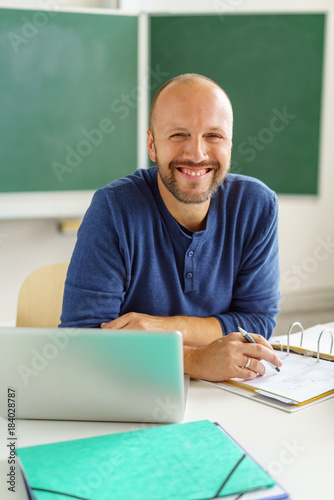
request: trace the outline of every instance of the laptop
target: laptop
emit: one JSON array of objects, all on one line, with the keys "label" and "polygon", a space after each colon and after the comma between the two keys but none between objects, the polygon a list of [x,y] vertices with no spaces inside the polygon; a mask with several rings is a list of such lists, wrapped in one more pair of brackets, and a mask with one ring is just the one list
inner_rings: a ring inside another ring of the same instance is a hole
[{"label": "laptop", "polygon": [[185,381],[183,371],[183,347],[181,332],[124,330],[120,331],[95,329],[61,328],[2,328],[0,330],[0,415],[8,419],[9,411],[14,418],[37,419],[173,423],[182,421],[185,407]]}]

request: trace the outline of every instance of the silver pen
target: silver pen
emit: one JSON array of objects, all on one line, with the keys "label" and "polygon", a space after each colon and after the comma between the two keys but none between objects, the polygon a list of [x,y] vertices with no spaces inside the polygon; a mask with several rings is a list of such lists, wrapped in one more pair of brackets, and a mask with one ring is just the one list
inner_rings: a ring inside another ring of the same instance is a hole
[{"label": "silver pen", "polygon": [[[256,343],[256,342],[250,334],[240,327],[238,325],[238,329],[239,331],[248,343]],[[278,372],[280,372],[280,369],[271,363],[267,361],[266,361],[270,366]]]}]

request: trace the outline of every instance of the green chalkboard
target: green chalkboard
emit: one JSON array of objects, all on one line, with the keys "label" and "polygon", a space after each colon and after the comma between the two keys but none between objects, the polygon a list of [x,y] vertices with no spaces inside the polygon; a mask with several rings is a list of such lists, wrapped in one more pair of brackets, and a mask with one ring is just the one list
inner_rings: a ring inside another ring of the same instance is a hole
[{"label": "green chalkboard", "polygon": [[234,107],[234,135],[231,171],[257,177],[265,182],[278,193],[295,194],[317,194],[318,182],[319,142],[325,18],[325,14],[259,15],[188,15],[166,16],[152,15],[150,19],[150,67],[158,66],[169,75],[165,80],[180,74],[190,72],[203,74],[218,82],[228,93]]},{"label": "green chalkboard", "polygon": [[137,160],[137,30],[138,16],[109,15],[66,12],[0,9],[0,192],[93,190],[116,178],[134,171]]}]

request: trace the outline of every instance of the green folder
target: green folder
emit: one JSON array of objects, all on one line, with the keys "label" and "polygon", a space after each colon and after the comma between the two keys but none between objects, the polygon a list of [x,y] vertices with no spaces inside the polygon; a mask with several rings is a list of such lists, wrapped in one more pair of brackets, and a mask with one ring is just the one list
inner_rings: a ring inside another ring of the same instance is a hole
[{"label": "green folder", "polygon": [[188,423],[153,427],[141,430],[17,449],[26,482],[32,491],[31,498],[38,500],[59,500],[74,499],[101,500],[119,500],[134,499],[138,500],[175,499],[200,500],[226,496],[273,486],[275,482],[222,428],[209,421],[197,421]]}]

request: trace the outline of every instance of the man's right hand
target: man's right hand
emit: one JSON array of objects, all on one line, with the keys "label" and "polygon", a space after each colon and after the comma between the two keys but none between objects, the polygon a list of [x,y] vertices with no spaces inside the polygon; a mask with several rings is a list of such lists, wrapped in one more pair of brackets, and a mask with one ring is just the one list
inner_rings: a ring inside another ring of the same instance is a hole
[{"label": "man's right hand", "polygon": [[[251,334],[257,343],[247,343],[240,333],[234,332],[220,338],[205,346],[195,347],[184,346],[184,371],[194,378],[219,382],[233,378],[252,379],[265,373],[265,367],[259,360],[265,360],[279,367],[282,363],[273,350],[270,344],[261,335]],[[248,368],[245,368],[249,358]]]}]

